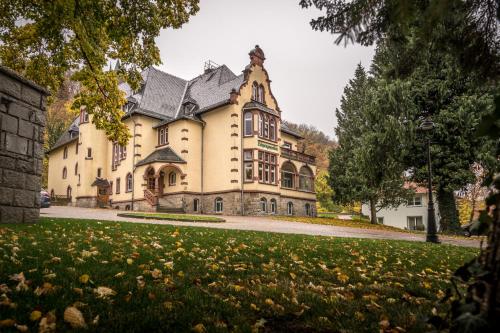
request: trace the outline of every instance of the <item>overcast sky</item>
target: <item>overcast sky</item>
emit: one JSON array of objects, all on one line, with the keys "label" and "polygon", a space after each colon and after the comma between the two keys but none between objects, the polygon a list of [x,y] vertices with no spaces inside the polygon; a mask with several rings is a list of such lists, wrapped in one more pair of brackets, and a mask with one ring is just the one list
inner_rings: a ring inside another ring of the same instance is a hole
[{"label": "overcast sky", "polygon": [[180,29],[163,31],[157,40],[163,64],[159,68],[169,73],[185,79],[193,78],[203,72],[204,61],[211,60],[220,65],[225,64],[238,76],[249,62],[248,52],[257,44],[262,48],[266,56],[265,66],[270,76],[272,90],[282,111],[283,119],[298,123],[306,123],[316,127],[332,137],[336,123],[334,111],[339,105],[343,89],[353,74],[357,63],[361,63],[368,68],[375,49],[353,45],[343,46],[334,44],[335,37],[325,32],[313,31],[309,25],[310,19],[318,16],[319,11],[311,9],[302,9],[298,4],[300,0],[201,0],[199,13]]}]

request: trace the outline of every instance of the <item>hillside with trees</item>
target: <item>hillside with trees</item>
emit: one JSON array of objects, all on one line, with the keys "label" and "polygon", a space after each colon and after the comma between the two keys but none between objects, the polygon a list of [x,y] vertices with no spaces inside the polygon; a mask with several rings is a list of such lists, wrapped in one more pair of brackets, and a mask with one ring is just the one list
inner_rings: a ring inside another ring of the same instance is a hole
[{"label": "hillside with trees", "polygon": [[285,120],[286,125],[291,129],[301,134],[304,138],[298,145],[298,150],[314,156],[316,157],[317,174],[315,180],[315,189],[317,196],[317,200],[319,205],[318,209],[326,211],[333,211],[335,208],[332,198],[334,193],[333,189],[330,187],[328,179],[329,153],[338,147],[337,142],[324,133],[313,126],[305,124],[296,124],[286,121]]}]

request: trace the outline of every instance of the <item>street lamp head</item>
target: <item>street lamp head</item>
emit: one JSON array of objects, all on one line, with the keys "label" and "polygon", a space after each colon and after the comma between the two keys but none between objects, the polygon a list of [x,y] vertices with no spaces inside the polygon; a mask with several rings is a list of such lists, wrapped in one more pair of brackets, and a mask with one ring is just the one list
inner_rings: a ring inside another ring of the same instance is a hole
[{"label": "street lamp head", "polygon": [[434,129],[434,124],[430,118],[425,118],[420,125],[419,128],[424,131],[430,131]]}]

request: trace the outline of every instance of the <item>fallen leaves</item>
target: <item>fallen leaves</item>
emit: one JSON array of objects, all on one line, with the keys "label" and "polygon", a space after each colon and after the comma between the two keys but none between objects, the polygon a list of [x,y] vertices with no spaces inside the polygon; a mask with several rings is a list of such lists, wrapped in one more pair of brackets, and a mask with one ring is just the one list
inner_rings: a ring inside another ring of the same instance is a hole
[{"label": "fallen leaves", "polygon": [[73,306],[70,306],[65,309],[63,317],[65,322],[69,323],[70,324],[72,328],[85,328],[88,326],[87,325],[83,316],[82,312],[77,308]]},{"label": "fallen leaves", "polygon": [[[66,224],[59,222],[50,223],[51,230],[44,229],[44,223],[34,226],[13,242],[11,228],[0,232],[0,267],[8,269],[0,274],[0,323],[10,329],[52,332],[58,330],[100,327],[103,332],[112,327],[109,318],[119,318],[132,308],[145,312],[159,310],[158,324],[167,327],[172,323],[193,314],[181,323],[181,330],[198,332],[228,330],[276,331],[283,328],[275,318],[290,318],[298,329],[337,331],[380,331],[386,332],[423,331],[417,315],[431,309],[437,300],[444,298],[447,282],[456,262],[462,261],[473,250],[447,247],[428,249],[419,244],[364,240],[342,240],[331,238],[198,229],[175,229],[163,226],[88,222],[79,224],[72,221]],[[55,299],[75,299],[81,301],[59,309]],[[139,331],[142,323],[133,322],[131,328]],[[439,314],[448,305],[436,305]],[[16,320],[24,317],[25,323]],[[32,230],[43,230],[37,234]]]},{"label": "fallen leaves", "polygon": [[109,287],[101,286],[100,286],[95,289],[94,288],[94,293],[96,294],[98,298],[102,298],[105,299],[110,297],[116,295],[116,292],[110,288]]}]

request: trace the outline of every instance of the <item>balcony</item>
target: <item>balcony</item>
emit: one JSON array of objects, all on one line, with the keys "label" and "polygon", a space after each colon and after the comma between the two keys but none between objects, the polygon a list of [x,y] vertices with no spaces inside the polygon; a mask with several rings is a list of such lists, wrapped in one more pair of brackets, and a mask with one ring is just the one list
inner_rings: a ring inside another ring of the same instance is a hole
[{"label": "balcony", "polygon": [[303,153],[286,148],[282,147],[280,147],[281,151],[281,156],[285,158],[302,162],[309,164],[315,165],[315,158],[314,156]]}]

